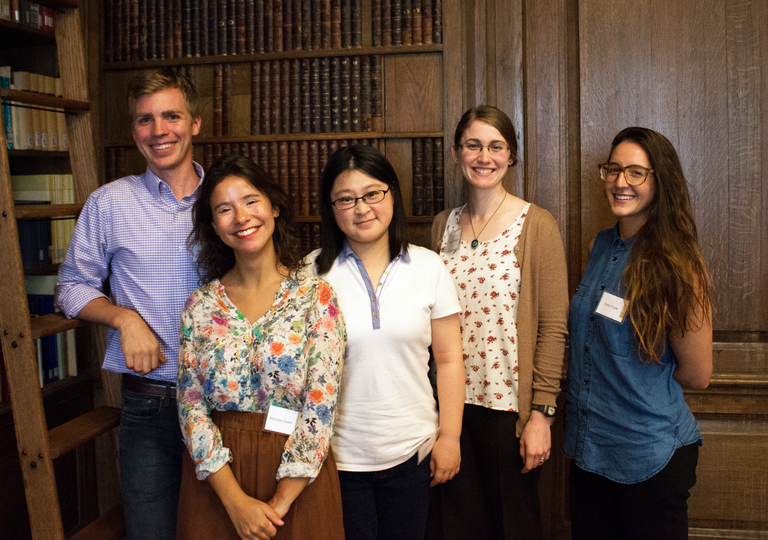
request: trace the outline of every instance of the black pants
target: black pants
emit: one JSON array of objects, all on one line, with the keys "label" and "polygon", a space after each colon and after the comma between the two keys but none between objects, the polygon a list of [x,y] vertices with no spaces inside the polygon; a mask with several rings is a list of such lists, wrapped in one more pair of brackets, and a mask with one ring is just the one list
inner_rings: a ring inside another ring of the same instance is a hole
[{"label": "black pants", "polygon": [[450,481],[435,487],[428,529],[428,538],[436,540],[535,540],[541,536],[541,518],[538,494],[538,483],[540,467],[522,475],[523,462],[519,452],[519,440],[516,436],[517,413],[494,410],[474,405],[465,405],[461,438],[461,463],[459,473]]},{"label": "black pants", "polygon": [[648,480],[635,484],[623,484],[611,481],[600,475],[584,471],[572,463],[570,468],[569,483],[572,536],[573,540],[630,540],[688,540],[687,501],[690,495],[689,491],[696,483],[695,471],[698,459],[698,443],[678,448],[666,467]]}]

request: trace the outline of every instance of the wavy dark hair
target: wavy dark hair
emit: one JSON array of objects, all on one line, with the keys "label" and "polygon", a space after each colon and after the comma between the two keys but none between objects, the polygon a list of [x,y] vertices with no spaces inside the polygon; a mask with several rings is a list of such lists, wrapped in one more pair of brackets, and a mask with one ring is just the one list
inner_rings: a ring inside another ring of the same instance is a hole
[{"label": "wavy dark hair", "polygon": [[200,246],[197,264],[202,283],[221,278],[235,265],[235,255],[233,250],[222,241],[213,229],[213,217],[210,200],[216,186],[229,176],[236,176],[244,179],[268,199],[273,208],[278,208],[279,214],[275,219],[275,228],[272,237],[277,260],[292,273],[301,267],[300,244],[294,230],[292,209],[290,199],[283,189],[277,184],[268,172],[247,158],[241,156],[234,155],[218,159],[205,174],[198,197],[193,207],[193,228],[188,241],[190,247]]},{"label": "wavy dark hair", "polygon": [[322,173],[320,192],[320,211],[322,224],[321,243],[322,250],[316,261],[318,275],[328,272],[343,248],[345,236],[337,224],[333,215],[330,195],[334,184],[338,177],[349,171],[359,171],[389,185],[389,193],[393,198],[393,217],[388,229],[390,260],[394,259],[402,250],[407,251],[408,244],[406,240],[407,228],[404,206],[397,176],[390,162],[375,148],[365,145],[354,145],[339,148],[329,159]]},{"label": "wavy dark hair", "polygon": [[640,127],[629,127],[617,134],[612,143],[611,156],[618,145],[624,142],[631,142],[641,147],[647,155],[656,180],[655,193],[649,207],[648,219],[636,236],[629,261],[623,275],[629,314],[641,356],[651,363],[658,363],[665,350],[667,333],[681,334],[699,328],[693,315],[699,308],[705,318],[711,307],[711,283],[698,242],[696,227],[687,184],[678,155],[668,139],[655,131]]},{"label": "wavy dark hair", "polygon": [[516,165],[519,161],[517,136],[512,122],[506,113],[495,107],[488,105],[481,105],[467,110],[461,118],[457,125],[454,135],[454,149],[458,150],[464,133],[476,119],[481,121],[497,129],[504,138],[510,149],[512,162],[510,166]]}]

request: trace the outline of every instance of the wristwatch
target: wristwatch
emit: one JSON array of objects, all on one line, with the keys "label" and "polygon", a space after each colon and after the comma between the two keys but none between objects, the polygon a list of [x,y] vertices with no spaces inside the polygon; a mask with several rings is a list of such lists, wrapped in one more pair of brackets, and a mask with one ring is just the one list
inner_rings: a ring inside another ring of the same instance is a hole
[{"label": "wristwatch", "polygon": [[553,417],[556,412],[556,407],[549,405],[537,405],[533,404],[531,408],[532,410],[541,412],[547,417]]}]

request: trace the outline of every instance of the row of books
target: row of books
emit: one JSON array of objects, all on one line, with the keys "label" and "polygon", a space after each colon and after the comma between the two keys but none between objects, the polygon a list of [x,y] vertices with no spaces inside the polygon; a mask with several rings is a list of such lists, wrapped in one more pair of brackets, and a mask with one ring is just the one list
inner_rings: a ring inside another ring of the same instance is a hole
[{"label": "row of books", "polygon": [[[355,48],[362,46],[362,0],[105,0],[104,5],[104,58],[106,63],[226,55]],[[371,42],[373,46],[411,45],[442,43],[442,0],[371,0]]]},{"label": "row of books", "polygon": [[443,140],[439,138],[413,138],[412,143],[412,215],[417,216],[429,216],[436,215],[444,209],[444,165]]},{"label": "row of books", "polygon": [[[52,382],[73,376],[78,374],[75,330],[69,330],[65,332],[40,338],[35,341],[40,387]],[[32,318],[53,313],[57,311],[54,306],[54,290],[57,280],[57,275],[25,276],[25,282],[29,312]],[[9,402],[10,398],[5,362],[0,350],[0,402]]]},{"label": "row of books", "polygon": [[52,8],[27,0],[0,0],[0,19],[8,20],[33,28],[45,31],[45,32],[54,33],[54,13]]},{"label": "row of books", "polygon": [[[376,132],[383,130],[382,99],[382,57],[378,55],[263,61],[251,62],[250,135],[306,133]],[[233,128],[232,64],[218,64],[214,66],[213,123],[213,136],[230,136]],[[248,121],[248,116],[237,116],[236,121]]]},{"label": "row of books", "polygon": [[[8,149],[56,151],[65,151],[69,149],[69,144],[64,109],[33,106],[3,99],[2,104],[2,114]],[[12,71],[11,66],[0,66],[0,87],[51,95],[61,97],[63,92],[60,78],[56,78],[23,71]]]},{"label": "row of books", "polygon": [[[42,268],[63,262],[73,233],[76,220],[73,216],[63,218],[24,218],[17,220],[20,247],[24,269]],[[73,177],[69,174],[45,174],[43,175],[17,175],[11,177],[14,204],[18,206],[25,205],[70,204],[75,203]]]}]

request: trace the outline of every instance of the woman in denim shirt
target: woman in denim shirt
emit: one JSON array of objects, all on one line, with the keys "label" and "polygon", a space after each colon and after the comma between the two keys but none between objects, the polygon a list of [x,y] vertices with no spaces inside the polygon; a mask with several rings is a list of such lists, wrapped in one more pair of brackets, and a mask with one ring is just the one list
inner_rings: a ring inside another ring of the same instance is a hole
[{"label": "woman in denim shirt", "polygon": [[659,538],[688,538],[687,499],[696,479],[695,473],[701,436],[696,422],[683,397],[683,388],[706,389],[712,370],[712,337],[710,283],[698,242],[688,190],[679,159],[671,143],[664,136],[645,128],[626,128],[614,138],[608,163],[599,166],[606,197],[619,222],[611,229],[600,232],[590,246],[589,264],[571,304],[569,322],[571,335],[564,452],[572,461],[570,473],[571,522],[574,539]]}]

